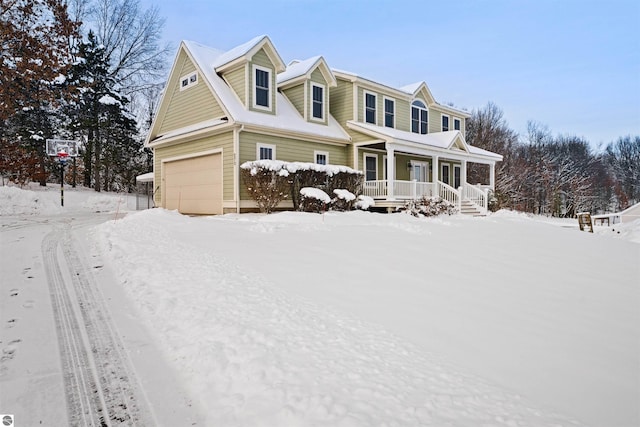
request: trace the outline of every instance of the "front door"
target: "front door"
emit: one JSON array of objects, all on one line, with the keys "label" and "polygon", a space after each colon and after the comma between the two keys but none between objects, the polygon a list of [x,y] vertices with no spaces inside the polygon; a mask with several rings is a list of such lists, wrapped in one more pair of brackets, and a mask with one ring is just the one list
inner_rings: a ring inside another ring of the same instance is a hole
[{"label": "front door", "polygon": [[412,162],[411,175],[411,180],[415,180],[419,182],[428,182],[428,164],[424,162],[416,162]]},{"label": "front door", "polygon": [[458,189],[461,185],[461,166],[459,165],[454,165],[454,188]]},{"label": "front door", "polygon": [[447,163],[442,163],[441,166],[441,181],[449,186],[450,182],[450,165]]}]

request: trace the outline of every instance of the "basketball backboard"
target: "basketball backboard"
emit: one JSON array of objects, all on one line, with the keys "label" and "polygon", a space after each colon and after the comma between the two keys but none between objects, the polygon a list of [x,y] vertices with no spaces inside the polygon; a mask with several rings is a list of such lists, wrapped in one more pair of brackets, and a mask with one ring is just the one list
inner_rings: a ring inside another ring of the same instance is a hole
[{"label": "basketball backboard", "polygon": [[63,152],[67,153],[69,157],[78,157],[78,141],[73,140],[51,139],[46,139],[46,148],[48,156],[58,156],[58,153]]}]

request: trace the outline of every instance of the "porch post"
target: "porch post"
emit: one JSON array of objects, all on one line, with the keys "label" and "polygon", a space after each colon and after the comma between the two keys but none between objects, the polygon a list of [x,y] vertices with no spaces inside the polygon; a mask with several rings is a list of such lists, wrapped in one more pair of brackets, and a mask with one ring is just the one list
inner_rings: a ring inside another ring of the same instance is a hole
[{"label": "porch post", "polygon": [[490,168],[489,184],[491,189],[494,190],[495,190],[495,162],[493,163],[491,163]]},{"label": "porch post", "polygon": [[438,183],[439,179],[439,156],[435,155],[434,155],[432,159],[432,172],[433,192],[432,196],[439,196],[439,187]]},{"label": "porch post", "polygon": [[387,155],[387,200],[394,200],[394,191],[395,171],[395,167],[394,169],[395,164],[394,147],[387,143],[386,145]]},{"label": "porch post", "polygon": [[464,187],[467,183],[467,162],[466,160],[462,160],[461,163],[461,186],[463,186]]}]

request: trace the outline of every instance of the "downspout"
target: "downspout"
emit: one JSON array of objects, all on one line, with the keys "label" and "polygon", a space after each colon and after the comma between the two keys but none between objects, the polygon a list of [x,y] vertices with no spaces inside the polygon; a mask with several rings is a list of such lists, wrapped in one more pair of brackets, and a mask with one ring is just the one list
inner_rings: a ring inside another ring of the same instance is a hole
[{"label": "downspout", "polygon": [[242,124],[239,129],[236,128],[234,132],[234,188],[236,204],[236,213],[239,214],[240,212],[240,171],[239,173],[240,165],[240,159],[239,146],[240,134],[244,129],[244,124]]}]

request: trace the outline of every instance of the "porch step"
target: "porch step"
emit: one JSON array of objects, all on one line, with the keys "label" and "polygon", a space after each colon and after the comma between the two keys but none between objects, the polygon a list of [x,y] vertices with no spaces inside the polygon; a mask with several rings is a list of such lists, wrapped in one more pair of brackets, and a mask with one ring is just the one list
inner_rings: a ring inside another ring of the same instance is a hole
[{"label": "porch step", "polygon": [[474,204],[469,201],[465,200],[461,201],[461,206],[460,213],[464,215],[479,216],[486,216],[486,214],[482,213]]}]

